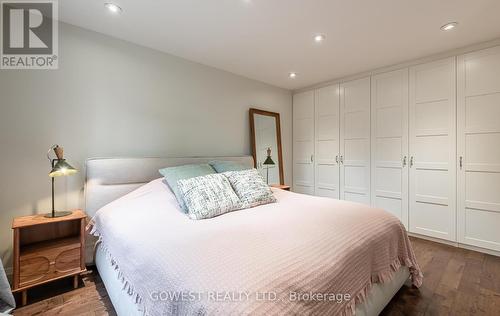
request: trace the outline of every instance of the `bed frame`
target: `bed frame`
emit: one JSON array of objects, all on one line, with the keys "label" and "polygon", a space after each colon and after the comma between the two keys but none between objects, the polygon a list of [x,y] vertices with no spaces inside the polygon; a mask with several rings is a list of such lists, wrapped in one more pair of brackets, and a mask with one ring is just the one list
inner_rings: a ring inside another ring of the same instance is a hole
[{"label": "bed frame", "polygon": [[[85,192],[86,212],[92,218],[98,209],[112,201],[124,195],[153,180],[161,177],[157,170],[162,168],[187,164],[207,163],[214,160],[234,161],[249,167],[254,167],[254,161],[252,156],[241,156],[237,157],[190,157],[168,158],[93,158],[88,160],[86,164],[86,177]],[[116,275],[117,271],[109,264],[99,247],[94,251],[95,240],[89,237],[87,245],[87,261],[93,261],[95,253],[95,263],[112,302],[118,315],[142,315],[135,308],[134,304],[128,295],[122,290],[123,286]],[[356,315],[369,316],[378,315],[396,293],[409,278],[408,268],[402,267],[391,281],[383,284],[374,284],[366,299],[365,303],[356,306]]]},{"label": "bed frame", "polygon": [[92,158],[87,160],[86,165],[85,206],[86,213],[91,217],[95,216],[95,212],[105,205],[151,181],[160,178],[161,176],[158,170],[162,168],[190,164],[201,164],[216,160],[233,161],[244,165],[250,168],[254,167],[253,156],[240,156],[238,157],[191,157],[169,158]]}]

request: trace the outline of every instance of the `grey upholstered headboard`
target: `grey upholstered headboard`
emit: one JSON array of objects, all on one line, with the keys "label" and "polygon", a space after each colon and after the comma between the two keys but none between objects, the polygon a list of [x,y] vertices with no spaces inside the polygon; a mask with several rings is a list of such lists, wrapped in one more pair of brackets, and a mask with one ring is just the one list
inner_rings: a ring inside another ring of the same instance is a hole
[{"label": "grey upholstered headboard", "polygon": [[205,163],[215,160],[225,160],[238,162],[246,166],[253,167],[254,164],[252,156],[241,156],[239,157],[196,157],[174,158],[92,158],[87,160],[86,167],[85,200],[86,204],[85,209],[86,213],[91,217],[103,206],[116,199],[134,190],[144,184],[153,180],[161,177],[158,170],[165,167],[176,166],[187,164]]}]

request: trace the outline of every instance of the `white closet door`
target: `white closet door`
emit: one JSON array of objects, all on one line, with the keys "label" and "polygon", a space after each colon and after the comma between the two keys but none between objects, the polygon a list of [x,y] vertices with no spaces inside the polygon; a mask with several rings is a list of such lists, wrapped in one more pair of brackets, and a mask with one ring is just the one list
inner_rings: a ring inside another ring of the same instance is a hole
[{"label": "white closet door", "polygon": [[399,218],[406,227],[408,227],[408,102],[408,68],[378,75],[372,77],[371,100],[371,125],[372,129],[371,136],[372,163],[371,170],[372,205],[386,210]]},{"label": "white closet door", "polygon": [[293,100],[293,158],[294,162],[293,173],[293,190],[299,193],[314,194],[314,166],[313,162],[314,146],[314,91],[308,91],[294,95]]},{"label": "white closet door", "polygon": [[334,85],[315,90],[315,172],[315,195],[335,198],[339,198],[339,137],[340,128],[339,125],[339,85]]},{"label": "white closet door", "polygon": [[340,88],[341,96],[341,107],[340,111],[341,115],[341,160],[340,175],[341,189],[340,193],[341,199],[368,204],[370,204],[370,77],[352,81],[341,84]]},{"label": "white closet door", "polygon": [[410,105],[409,109],[410,143],[410,170],[409,189],[410,198],[409,221],[410,231],[421,234],[448,240],[456,240],[456,74],[455,57],[410,68]]},{"label": "white closet door", "polygon": [[462,162],[458,170],[458,186],[459,242],[500,251],[500,46],[458,57],[458,155]]}]

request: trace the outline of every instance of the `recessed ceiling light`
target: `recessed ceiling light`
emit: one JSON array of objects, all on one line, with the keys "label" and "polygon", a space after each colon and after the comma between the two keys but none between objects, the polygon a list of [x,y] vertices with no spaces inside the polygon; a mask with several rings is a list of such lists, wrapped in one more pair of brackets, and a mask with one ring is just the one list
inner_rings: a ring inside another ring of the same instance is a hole
[{"label": "recessed ceiling light", "polygon": [[459,24],[456,22],[451,22],[446,24],[442,26],[441,25],[441,30],[444,31],[448,31],[453,29]]},{"label": "recessed ceiling light", "polygon": [[111,12],[115,14],[120,14],[122,12],[122,8],[119,6],[113,3],[105,3],[104,6]]},{"label": "recessed ceiling light", "polygon": [[297,73],[295,72],[291,72],[288,74],[289,78],[294,79],[297,77]]},{"label": "recessed ceiling light", "polygon": [[326,35],[324,34],[317,34],[315,35],[314,36],[314,40],[316,43],[320,43],[324,41],[326,39]]}]

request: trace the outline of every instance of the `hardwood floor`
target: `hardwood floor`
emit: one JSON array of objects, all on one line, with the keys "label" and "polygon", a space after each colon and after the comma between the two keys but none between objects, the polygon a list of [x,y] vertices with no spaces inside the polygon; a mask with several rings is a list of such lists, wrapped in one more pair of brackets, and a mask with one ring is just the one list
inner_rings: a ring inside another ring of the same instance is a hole
[{"label": "hardwood floor", "polygon": [[424,283],[420,289],[412,288],[408,282],[395,296],[384,310],[381,315],[500,315],[500,258],[482,253],[466,250],[415,238],[411,238],[415,253],[420,266],[424,274]]},{"label": "hardwood floor", "polygon": [[[417,258],[424,274],[424,285],[419,289],[414,288],[407,282],[383,311],[381,315],[500,315],[500,258],[489,255],[457,248],[416,238],[411,238]],[[83,277],[79,289],[73,290],[71,278],[36,288],[29,292],[29,305],[15,311],[14,315],[116,315],[99,276],[96,271],[88,273]]]},{"label": "hardwood floor", "polygon": [[[13,315],[24,315],[28,316],[33,315],[82,315],[89,316],[116,315],[116,314],[103,284],[97,272],[91,269],[82,276],[78,289],[73,290],[72,278],[68,278],[52,282],[32,289],[28,291],[28,305],[15,310]],[[20,301],[19,294],[15,301],[19,307]]]}]

